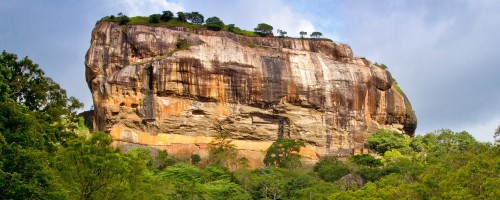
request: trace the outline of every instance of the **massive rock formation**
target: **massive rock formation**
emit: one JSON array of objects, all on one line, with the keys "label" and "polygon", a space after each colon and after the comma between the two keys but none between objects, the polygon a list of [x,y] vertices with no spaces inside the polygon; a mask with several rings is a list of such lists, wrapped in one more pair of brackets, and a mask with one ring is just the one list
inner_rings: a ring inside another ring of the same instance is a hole
[{"label": "massive rock formation", "polygon": [[206,146],[220,131],[229,131],[242,155],[252,160],[259,160],[269,145],[279,137],[289,137],[302,140],[308,145],[300,151],[305,156],[313,159],[326,154],[347,154],[354,148],[361,148],[369,135],[379,128],[392,129],[412,136],[416,127],[416,117],[405,95],[395,89],[392,77],[389,72],[374,65],[366,59],[354,57],[351,48],[347,45],[325,40],[265,37],[248,37],[227,32],[216,32],[203,29],[192,30],[182,27],[153,27],[142,25],[121,26],[112,22],[101,22],[93,29],[91,45],[86,56],[86,78],[93,97],[96,118],[95,123],[98,130],[110,132],[117,145],[131,146],[144,145],[159,149],[167,149],[172,154],[187,154],[196,153],[206,156]]}]

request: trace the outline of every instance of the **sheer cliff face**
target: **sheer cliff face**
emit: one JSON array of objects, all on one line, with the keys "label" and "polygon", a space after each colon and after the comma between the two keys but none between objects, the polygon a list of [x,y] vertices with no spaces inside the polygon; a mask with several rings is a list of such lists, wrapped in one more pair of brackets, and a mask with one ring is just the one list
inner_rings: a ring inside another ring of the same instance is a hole
[{"label": "sheer cliff face", "polygon": [[412,135],[416,126],[416,118],[406,97],[394,88],[390,73],[373,65],[365,59],[354,57],[349,46],[328,41],[282,38],[247,37],[226,32],[215,32],[204,30],[187,30],[183,28],[150,27],[141,25],[123,26],[110,22],[98,23],[93,32],[91,45],[86,57],[86,78],[93,97],[96,116],[96,124],[99,130],[108,131],[119,145],[146,145],[161,149],[167,149],[172,153],[198,153],[206,156],[206,144],[221,131],[229,131],[242,155],[256,159],[277,137],[289,137],[305,141],[308,145],[300,153],[313,159],[326,154],[348,153],[354,148],[361,148],[367,137],[379,128],[392,129]]}]

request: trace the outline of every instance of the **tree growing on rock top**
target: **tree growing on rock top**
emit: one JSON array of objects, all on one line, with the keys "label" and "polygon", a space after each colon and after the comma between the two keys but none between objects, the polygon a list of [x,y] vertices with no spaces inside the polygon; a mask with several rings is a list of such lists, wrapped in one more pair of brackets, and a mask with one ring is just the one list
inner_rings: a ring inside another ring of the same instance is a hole
[{"label": "tree growing on rock top", "polygon": [[161,20],[163,21],[167,21],[171,20],[174,16],[172,12],[167,10],[168,11],[163,11],[161,16]]},{"label": "tree growing on rock top", "polygon": [[299,33],[302,39],[303,38],[305,38],[303,37],[307,35],[307,32],[304,31],[300,31],[300,33]]},{"label": "tree growing on rock top", "polygon": [[186,15],[186,19],[191,23],[196,24],[200,24],[204,23],[204,16],[198,12],[190,12],[192,13],[187,13]]},{"label": "tree growing on rock top", "polygon": [[158,14],[153,14],[149,16],[149,22],[152,23],[160,23],[162,15]]},{"label": "tree growing on rock top", "polygon": [[214,17],[207,18],[205,26],[210,30],[220,31],[224,27],[224,23],[219,18],[214,16]]},{"label": "tree growing on rock top", "polygon": [[261,35],[266,36],[270,34],[272,34],[273,28],[271,25],[264,23],[260,23],[255,29],[254,27],[254,31]]},{"label": "tree growing on rock top", "polygon": [[278,28],[277,33],[278,33],[280,37],[286,37],[287,33],[286,31],[279,29]]},{"label": "tree growing on rock top", "polygon": [[322,33],[320,32],[313,32],[313,34],[312,32],[310,36],[314,38],[321,38],[322,37]]},{"label": "tree growing on rock top", "polygon": [[181,22],[187,22],[187,18],[186,20],[187,14],[183,12],[178,12],[176,13],[177,15],[177,20]]}]

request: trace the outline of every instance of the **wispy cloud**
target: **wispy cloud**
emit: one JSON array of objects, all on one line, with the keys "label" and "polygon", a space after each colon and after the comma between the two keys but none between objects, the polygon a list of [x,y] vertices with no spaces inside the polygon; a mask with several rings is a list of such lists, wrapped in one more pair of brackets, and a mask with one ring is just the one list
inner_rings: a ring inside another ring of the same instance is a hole
[{"label": "wispy cloud", "polygon": [[182,5],[176,2],[164,0],[125,0],[121,1],[119,0],[118,3],[122,3],[125,4],[125,11],[127,15],[134,16],[148,16],[155,13],[160,13],[165,10],[169,10],[175,13],[179,11],[182,11],[183,9]]}]

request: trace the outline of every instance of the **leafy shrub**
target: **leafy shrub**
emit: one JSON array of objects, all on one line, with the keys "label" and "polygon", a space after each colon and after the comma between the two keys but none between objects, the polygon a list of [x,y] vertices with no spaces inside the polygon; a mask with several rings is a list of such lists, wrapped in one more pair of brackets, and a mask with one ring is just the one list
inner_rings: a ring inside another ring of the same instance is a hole
[{"label": "leafy shrub", "polygon": [[160,23],[162,15],[158,14],[153,14],[149,16],[149,22],[152,23]]},{"label": "leafy shrub", "polygon": [[360,165],[372,167],[376,167],[381,166],[383,165],[381,161],[382,160],[377,159],[371,155],[367,154],[361,154],[359,155],[355,155],[350,157],[350,161],[353,163]]},{"label": "leafy shrub", "polygon": [[275,166],[283,168],[294,168],[300,166],[300,156],[298,153],[301,147],[305,147],[304,142],[288,138],[278,138],[268,149],[265,156],[264,163],[268,166]]},{"label": "leafy shrub", "polygon": [[408,142],[404,136],[404,135],[395,131],[391,131],[387,130],[379,129],[376,133],[369,137],[367,141],[367,147],[371,149],[380,154],[382,154],[389,150],[394,149],[398,149],[402,148],[407,147],[409,146]]},{"label": "leafy shrub", "polygon": [[[213,30],[218,31],[222,30],[224,26],[224,24],[219,18],[214,16],[215,17],[211,17],[206,20],[206,25],[205,25],[209,30]],[[234,24],[233,27],[234,29]]]},{"label": "leafy shrub", "polygon": [[172,12],[170,11],[163,11],[160,19],[163,21],[167,22],[168,21],[172,19],[174,18],[172,17],[174,17]]},{"label": "leafy shrub", "polygon": [[260,23],[255,29],[254,27],[254,31],[262,35],[262,36],[266,36],[272,34],[273,28],[271,25],[264,23]]},{"label": "leafy shrub", "polygon": [[318,173],[319,177],[325,181],[329,182],[333,182],[339,179],[348,174],[349,174],[349,170],[346,165],[339,160],[335,157],[322,157],[319,162],[314,165],[313,171],[317,173]]}]

